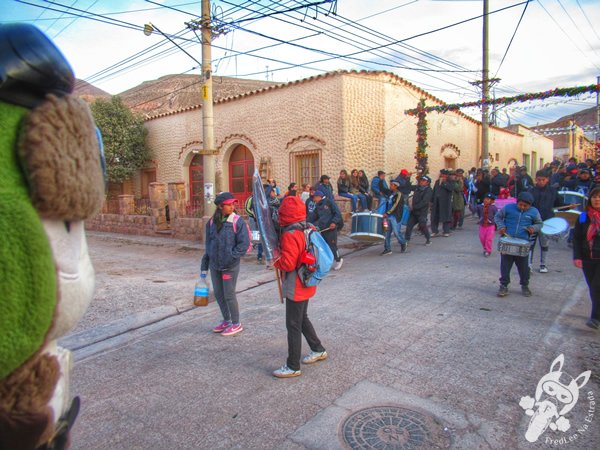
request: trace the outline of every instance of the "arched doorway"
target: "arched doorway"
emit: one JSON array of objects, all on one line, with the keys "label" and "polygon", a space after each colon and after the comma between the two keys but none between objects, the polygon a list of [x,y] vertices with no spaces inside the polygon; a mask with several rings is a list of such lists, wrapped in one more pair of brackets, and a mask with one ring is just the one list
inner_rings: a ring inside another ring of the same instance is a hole
[{"label": "arched doorway", "polygon": [[239,144],[233,150],[230,156],[229,165],[230,191],[238,201],[239,205],[244,205],[245,201],[252,193],[252,179],[254,171],[254,159],[252,154],[246,146]]},{"label": "arched doorway", "polygon": [[195,204],[193,203],[203,204],[204,189],[203,182],[203,155],[196,154],[190,162],[189,171],[190,203]]}]

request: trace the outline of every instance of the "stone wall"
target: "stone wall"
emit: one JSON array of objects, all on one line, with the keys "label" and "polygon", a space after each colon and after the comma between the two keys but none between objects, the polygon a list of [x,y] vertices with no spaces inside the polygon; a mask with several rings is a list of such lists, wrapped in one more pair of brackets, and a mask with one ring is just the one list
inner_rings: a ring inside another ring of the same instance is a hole
[{"label": "stone wall", "polygon": [[95,217],[85,221],[85,228],[89,230],[124,234],[152,236],[156,235],[154,228],[153,219],[151,216],[143,215],[131,215],[109,214],[100,214]]}]

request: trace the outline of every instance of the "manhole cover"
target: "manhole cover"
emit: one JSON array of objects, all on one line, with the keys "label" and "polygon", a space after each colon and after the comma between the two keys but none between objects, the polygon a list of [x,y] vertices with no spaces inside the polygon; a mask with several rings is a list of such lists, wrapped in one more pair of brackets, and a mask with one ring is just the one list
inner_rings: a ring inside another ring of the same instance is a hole
[{"label": "manhole cover", "polygon": [[381,406],[359,410],[348,417],[343,424],[342,429],[343,441],[352,449],[437,449],[448,448],[450,444],[450,437],[443,427],[435,418],[416,411],[394,406]]}]

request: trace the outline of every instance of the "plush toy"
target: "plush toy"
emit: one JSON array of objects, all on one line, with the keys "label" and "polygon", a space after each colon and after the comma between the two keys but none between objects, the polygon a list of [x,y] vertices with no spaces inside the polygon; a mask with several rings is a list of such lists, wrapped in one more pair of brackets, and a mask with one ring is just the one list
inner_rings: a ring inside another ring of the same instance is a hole
[{"label": "plush toy", "polygon": [[23,24],[0,24],[0,449],[56,449],[68,447],[69,430],[79,410],[78,398],[71,401],[69,393],[70,352],[57,346],[57,339],[72,329],[86,310],[93,295],[94,273],[88,254],[82,221],[97,213],[104,199],[103,160],[99,137],[88,105],[72,95],[75,78],[66,60],[48,38],[34,26]]}]

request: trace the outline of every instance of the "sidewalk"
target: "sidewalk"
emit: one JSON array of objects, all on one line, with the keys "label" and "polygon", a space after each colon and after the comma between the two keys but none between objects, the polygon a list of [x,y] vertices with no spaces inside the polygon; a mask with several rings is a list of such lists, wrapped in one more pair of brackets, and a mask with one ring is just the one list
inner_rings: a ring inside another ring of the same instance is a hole
[{"label": "sidewalk", "polygon": [[[304,367],[302,377],[284,380],[272,378],[271,371],[284,363],[287,351],[284,306],[280,304],[275,283],[260,284],[239,294],[244,333],[230,338],[213,334],[210,330],[219,320],[217,305],[191,309],[74,351],[73,394],[82,396],[82,410],[73,433],[73,449],[315,449],[364,448],[370,442],[386,442],[391,445],[413,444],[414,448],[564,448],[595,449],[600,435],[597,413],[586,423],[591,403],[588,395],[600,396],[600,367],[598,334],[583,325],[590,309],[582,273],[571,265],[570,251],[564,242],[551,244],[548,274],[532,274],[532,298],[521,297],[515,268],[508,298],[498,299],[499,255],[483,259],[475,224],[467,219],[466,227],[449,238],[437,238],[426,248],[422,236],[414,236],[407,253],[401,254],[396,243],[391,256],[380,256],[382,244],[346,254],[343,270],[329,274],[309,306],[309,315],[330,356],[328,360]],[[579,401],[567,416],[573,428],[566,432],[547,430],[533,445],[524,439],[530,418],[519,405],[522,396],[533,396],[539,379],[549,371],[552,361],[563,352],[566,371],[574,377],[589,369],[593,375],[581,391]],[[559,444],[558,439],[576,436],[575,444]],[[161,283],[145,286],[150,296]],[[188,267],[171,267],[173,273],[190,271]]]}]

